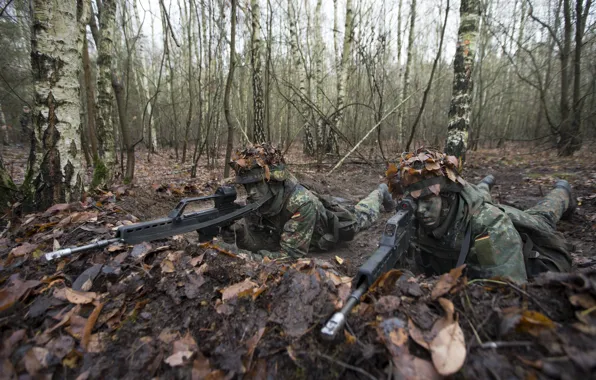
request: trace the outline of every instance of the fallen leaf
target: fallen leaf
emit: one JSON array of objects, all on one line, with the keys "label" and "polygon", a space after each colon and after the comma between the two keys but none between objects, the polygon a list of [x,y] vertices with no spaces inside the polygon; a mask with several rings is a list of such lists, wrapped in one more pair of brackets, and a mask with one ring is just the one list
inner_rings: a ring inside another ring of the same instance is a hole
[{"label": "fallen leaf", "polygon": [[13,256],[18,257],[26,255],[34,251],[38,246],[37,244],[31,244],[27,242],[26,242],[21,245],[12,249],[10,252]]},{"label": "fallen leaf", "polygon": [[247,369],[250,369],[254,352],[259,342],[265,331],[265,327],[261,327],[246,343],[247,352],[246,357],[245,365],[243,366]]},{"label": "fallen leaf", "polygon": [[166,329],[162,330],[158,337],[159,340],[167,344],[168,344],[172,343],[178,336],[178,332],[174,332],[169,328],[164,328]]},{"label": "fallen leaf", "polygon": [[248,295],[252,295],[253,291],[258,285],[248,278],[243,281],[232,285],[222,290],[222,301],[226,302],[224,301],[231,299]]},{"label": "fallen leaf", "polygon": [[61,203],[63,204],[56,204],[47,209],[43,214],[43,216],[49,216],[54,213],[58,213],[59,212],[68,210],[70,208],[70,204],[66,203]]},{"label": "fallen leaf", "polygon": [[199,256],[195,257],[194,258],[190,260],[190,265],[194,267],[202,263],[204,258],[204,253]]},{"label": "fallen leaf", "polygon": [[93,302],[97,297],[97,293],[93,292],[87,292],[74,290],[70,288],[64,288],[66,299],[70,302],[76,304],[87,304]]},{"label": "fallen leaf", "polygon": [[466,356],[466,351],[464,335],[458,323],[454,322],[439,331],[437,335],[430,344],[431,355],[433,363],[439,374],[446,376],[454,374],[463,366]]},{"label": "fallen leaf", "polygon": [[131,256],[137,259],[141,259],[143,258],[151,251],[152,247],[148,242],[142,242],[142,243],[135,245],[131,253]]},{"label": "fallen leaf", "polygon": [[24,361],[25,367],[28,373],[32,376],[36,376],[39,371],[48,367],[50,360],[50,354],[48,350],[44,348],[40,347],[33,347],[27,351],[24,357]]},{"label": "fallen leaf", "polygon": [[594,307],[596,306],[596,302],[594,299],[590,294],[583,293],[581,294],[575,294],[569,297],[569,300],[572,305],[577,307],[581,307],[585,309],[589,309]]},{"label": "fallen leaf", "polygon": [[387,288],[388,289],[392,288],[403,273],[401,270],[396,269],[392,269],[380,276],[371,287],[369,291],[374,290]]},{"label": "fallen leaf", "polygon": [[193,351],[180,351],[170,356],[164,360],[165,362],[166,363],[173,367],[183,365],[190,360],[193,355]]},{"label": "fallen leaf", "polygon": [[516,332],[526,332],[537,337],[541,331],[546,330],[552,330],[555,326],[553,322],[547,317],[541,313],[535,311],[529,310],[525,310],[522,314],[519,322],[516,328]]},{"label": "fallen leaf", "polygon": [[22,281],[18,273],[17,273],[10,276],[9,283],[4,287],[0,291],[0,312],[5,310],[11,307],[22,297],[31,289],[37,287],[42,282],[34,280]]},{"label": "fallen leaf", "polygon": [[346,343],[350,345],[354,344],[356,341],[356,337],[349,332],[348,333],[347,329],[344,329],[344,334],[346,339]]},{"label": "fallen leaf", "polygon": [[58,337],[51,340],[46,346],[49,351],[61,361],[65,356],[71,352],[74,347],[75,343],[74,339],[70,336],[66,335],[62,335]]},{"label": "fallen leaf", "polygon": [[375,304],[375,311],[380,314],[384,314],[391,313],[399,308],[400,304],[400,298],[392,295],[387,295],[389,296],[384,296],[379,299]]},{"label": "fallen leaf", "polygon": [[175,272],[175,268],[173,262],[167,259],[165,259],[161,262],[160,266],[163,274],[164,273],[171,273]]},{"label": "fallen leaf", "polygon": [[344,261],[345,260],[338,256],[335,256],[335,258],[338,263],[338,264],[342,265]]},{"label": "fallen leaf", "polygon": [[413,319],[409,319],[408,322],[408,331],[411,338],[417,343],[428,350],[430,350],[430,345],[423,333],[415,324],[412,320]]},{"label": "fallen leaf", "polygon": [[195,380],[205,379],[212,371],[209,359],[208,359],[203,355],[199,352],[196,359],[193,361],[193,365],[191,375],[192,379]]},{"label": "fallen leaf", "polygon": [[70,317],[70,325],[67,327],[65,327],[65,331],[66,331],[74,338],[78,340],[82,339],[84,333],[85,327],[87,324],[87,318],[82,317],[75,314]]},{"label": "fallen leaf", "polygon": [[465,264],[459,267],[454,268],[448,273],[443,274],[433,289],[430,297],[434,300],[440,297],[449,292],[452,288],[457,282],[462,273],[462,271],[466,266]]}]

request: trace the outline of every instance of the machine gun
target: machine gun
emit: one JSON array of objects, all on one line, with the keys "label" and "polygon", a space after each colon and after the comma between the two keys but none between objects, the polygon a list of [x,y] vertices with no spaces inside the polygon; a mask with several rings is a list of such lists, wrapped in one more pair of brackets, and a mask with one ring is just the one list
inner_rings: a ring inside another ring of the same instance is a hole
[{"label": "machine gun", "polygon": [[[200,241],[208,241],[219,233],[219,229],[255,211],[271,197],[243,206],[235,202],[237,195],[234,186],[222,186],[212,195],[200,197],[182,199],[172,211],[165,218],[118,227],[115,238],[100,241],[79,247],[64,248],[44,255],[48,261],[68,255],[97,248],[101,248],[117,242],[132,244],[160,239],[197,230]],[[214,200],[214,207],[196,212],[184,214],[184,210],[189,203]]]},{"label": "machine gun", "polygon": [[378,278],[384,273],[392,269],[403,255],[407,252],[413,230],[414,215],[416,207],[415,201],[410,198],[405,198],[397,205],[397,213],[388,220],[385,226],[378,248],[368,260],[360,267],[354,282],[356,289],[349,297],[342,309],[334,314],[327,322],[321,331],[324,337],[332,339],[340,332],[345,324],[347,316],[354,307],[359,303],[360,299]]}]

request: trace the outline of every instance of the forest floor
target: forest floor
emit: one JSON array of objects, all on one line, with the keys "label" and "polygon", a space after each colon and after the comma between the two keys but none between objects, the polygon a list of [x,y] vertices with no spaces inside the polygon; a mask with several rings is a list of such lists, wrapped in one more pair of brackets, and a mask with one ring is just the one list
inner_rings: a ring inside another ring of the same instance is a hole
[{"label": "forest floor", "polygon": [[[346,332],[334,342],[321,339],[320,328],[349,295],[351,277],[376,247],[388,214],[349,243],[342,244],[331,253],[296,261],[251,262],[198,243],[194,233],[133,246],[115,245],[43,263],[42,252],[110,237],[118,226],[165,216],[180,198],[211,194],[221,181],[217,171],[202,169],[198,178],[189,180],[188,165],[177,164],[171,155],[154,156],[151,164],[139,153],[135,183],[116,186],[108,191],[90,193],[80,202],[55,206],[43,212],[20,215],[17,206],[0,220],[0,379],[51,378],[88,379],[104,378],[283,379],[431,379],[454,373],[453,378],[496,379],[562,379],[593,378],[596,368],[596,173],[592,162],[579,157],[562,159],[549,152],[486,150],[469,153],[463,177],[474,183],[487,174],[494,174],[498,181],[492,192],[494,200],[521,208],[531,207],[561,177],[572,183],[579,207],[570,221],[561,221],[558,228],[575,247],[572,274],[546,274],[522,286],[501,279],[467,280],[458,270],[441,277],[412,276],[406,271],[392,271],[363,298],[363,302],[349,315]],[[382,181],[383,165],[346,164],[329,176],[330,164],[317,168],[298,154],[291,154],[289,167],[303,182],[320,192],[358,201]],[[17,183],[25,172],[23,150],[6,149],[3,156]]]}]

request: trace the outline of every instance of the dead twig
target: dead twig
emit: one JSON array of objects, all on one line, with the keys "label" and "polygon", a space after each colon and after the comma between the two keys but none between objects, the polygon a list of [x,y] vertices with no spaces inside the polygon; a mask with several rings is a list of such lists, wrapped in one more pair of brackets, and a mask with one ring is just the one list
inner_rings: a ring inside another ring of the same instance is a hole
[{"label": "dead twig", "polygon": [[9,230],[11,226],[11,222],[9,220],[8,223],[6,227],[0,234],[0,238],[2,238],[7,231],[8,233],[8,229]]},{"label": "dead twig", "polygon": [[371,374],[366,371],[362,369],[343,362],[321,353],[319,353],[319,356],[323,357],[329,361],[339,365],[347,369],[349,369],[359,373],[370,379],[375,380],[379,380]]},{"label": "dead twig", "polygon": [[513,347],[523,347],[530,346],[534,343],[530,341],[490,341],[492,342],[487,342],[480,344],[480,348],[484,349],[488,349],[492,348],[494,349],[498,348]]}]

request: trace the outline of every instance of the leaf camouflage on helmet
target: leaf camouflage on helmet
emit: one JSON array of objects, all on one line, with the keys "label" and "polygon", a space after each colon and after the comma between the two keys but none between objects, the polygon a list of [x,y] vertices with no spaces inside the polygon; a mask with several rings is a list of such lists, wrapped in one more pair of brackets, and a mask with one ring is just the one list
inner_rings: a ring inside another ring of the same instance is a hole
[{"label": "leaf camouflage on helmet", "polygon": [[287,172],[285,169],[285,161],[281,151],[267,142],[261,144],[251,145],[235,151],[232,156],[232,161],[228,164],[235,172],[237,176],[235,182],[241,184],[259,182],[264,180],[268,181],[272,180],[281,182],[287,179]]},{"label": "leaf camouflage on helmet", "polygon": [[459,192],[466,182],[459,174],[460,162],[455,156],[451,156],[434,149],[421,147],[414,152],[406,152],[402,154],[398,165],[393,163],[389,164],[386,174],[389,190],[392,194],[394,198],[399,198],[405,195],[409,195],[415,198],[423,197],[431,193],[437,195],[442,192]]}]

